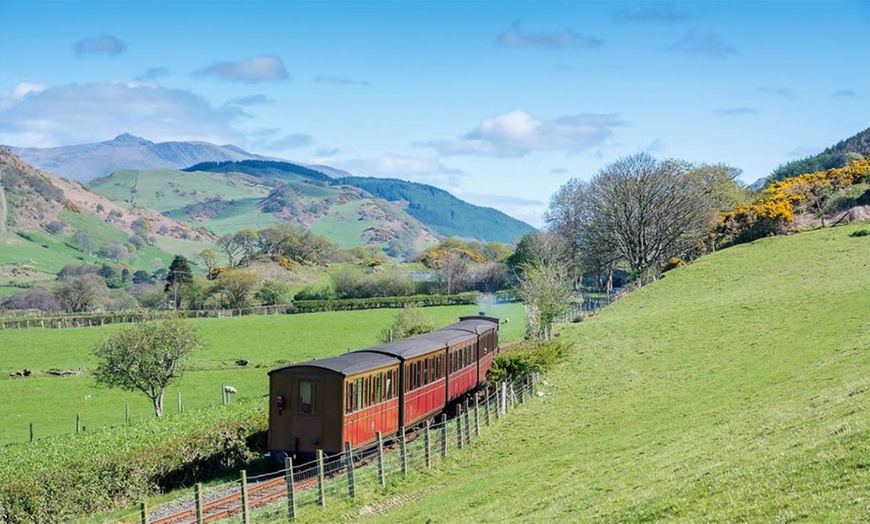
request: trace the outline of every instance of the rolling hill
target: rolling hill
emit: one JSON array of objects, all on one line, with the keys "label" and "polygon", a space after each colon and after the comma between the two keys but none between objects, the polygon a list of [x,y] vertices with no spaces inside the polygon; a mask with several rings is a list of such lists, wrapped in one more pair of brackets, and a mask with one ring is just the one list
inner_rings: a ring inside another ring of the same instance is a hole
[{"label": "rolling hill", "polygon": [[[123,207],[76,182],[62,179],[35,169],[4,148],[0,148],[0,270],[0,292],[16,290],[2,285],[53,279],[55,273],[68,263],[111,261],[101,254],[100,247],[112,244],[123,245],[128,252],[127,260],[132,266],[152,271],[155,258],[168,265],[173,253],[193,254],[212,242],[211,233],[193,228],[145,207]],[[148,244],[136,248],[129,244],[130,238],[145,229]],[[86,235],[88,245],[83,247],[75,237],[80,231]]]},{"label": "rolling hill", "polygon": [[254,159],[264,159],[268,157],[249,153],[233,145],[217,145],[205,142],[167,142],[157,143],[125,133],[107,141],[102,142],[50,148],[25,148],[10,146],[5,146],[26,162],[40,170],[79,181],[89,181],[98,177],[107,175],[118,169],[183,168],[200,162]]},{"label": "rolling hill", "polygon": [[[632,294],[581,323],[562,326],[560,339],[575,347],[540,388],[544,396],[512,412],[469,450],[454,456],[436,471],[408,476],[384,490],[364,492],[356,505],[336,500],[327,509],[307,508],[299,520],[306,522],[331,522],[350,514],[364,522],[835,522],[866,522],[870,511],[870,382],[870,237],[853,234],[870,226],[866,223],[761,240],[711,254]],[[364,507],[384,509],[363,514]]]},{"label": "rolling hill", "polygon": [[437,241],[437,235],[398,207],[351,186],[333,185],[325,175],[312,176],[305,167],[292,164],[254,161],[240,164],[201,164],[183,171],[167,170],[121,170],[93,182],[91,187],[97,192],[125,205],[152,207],[170,218],[206,228],[219,234],[237,231],[245,228],[260,229],[276,223],[288,222],[306,226],[317,234],[327,236],[343,248],[361,245],[376,245],[385,248],[391,255],[400,256],[415,252]]},{"label": "rolling hill", "polygon": [[222,173],[242,173],[265,180],[272,179],[292,184],[307,180],[333,186],[350,186],[360,189],[377,198],[390,202],[424,225],[444,236],[454,236],[485,241],[498,241],[511,244],[524,234],[533,231],[533,227],[494,209],[474,205],[457,198],[446,191],[429,185],[388,178],[346,176],[334,177],[345,172],[324,169],[320,166],[304,166],[288,162],[251,160],[235,162],[210,162],[192,166],[184,171],[206,171]]}]

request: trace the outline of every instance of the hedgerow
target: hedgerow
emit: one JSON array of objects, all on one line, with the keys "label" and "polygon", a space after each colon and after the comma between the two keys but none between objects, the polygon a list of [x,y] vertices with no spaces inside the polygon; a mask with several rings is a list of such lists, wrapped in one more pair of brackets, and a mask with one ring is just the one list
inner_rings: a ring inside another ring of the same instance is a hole
[{"label": "hedgerow", "polygon": [[478,293],[465,293],[456,295],[419,295],[395,297],[383,297],[352,299],[324,300],[300,300],[293,303],[296,312],[300,313],[311,312],[355,310],[382,308],[402,308],[408,306],[436,306],[476,304],[478,300]]},{"label": "hedgerow", "polygon": [[530,374],[547,372],[568,355],[571,349],[569,344],[557,339],[552,339],[546,342],[534,341],[524,341],[510,347],[510,349],[505,351],[494,358],[492,367],[489,373],[489,378],[492,382],[496,383]]},{"label": "hedgerow", "polygon": [[0,523],[48,523],[69,521],[73,518],[129,506],[144,498],[214,476],[229,469],[238,469],[264,451],[267,413],[261,399],[256,399],[126,426],[116,426],[70,436],[51,437],[27,444],[13,445],[0,449]]}]

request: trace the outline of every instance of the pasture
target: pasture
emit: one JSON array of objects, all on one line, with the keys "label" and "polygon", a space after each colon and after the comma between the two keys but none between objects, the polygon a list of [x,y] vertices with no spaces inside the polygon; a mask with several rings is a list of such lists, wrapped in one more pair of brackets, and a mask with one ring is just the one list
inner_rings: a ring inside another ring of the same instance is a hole
[{"label": "pasture", "polygon": [[[0,394],[7,400],[0,414],[0,445],[29,441],[29,423],[34,425],[35,438],[75,432],[76,413],[86,429],[125,422],[125,407],[128,403],[133,421],[154,417],[153,408],[143,394],[98,387],[88,372],[97,363],[90,352],[94,345],[124,325],[102,327],[63,329],[29,329],[0,331]],[[181,393],[184,411],[221,404],[221,385],[233,385],[240,392],[230,401],[263,396],[268,392],[267,372],[276,367],[315,358],[330,356],[376,344],[380,333],[391,325],[398,310],[375,310],[190,320],[200,330],[205,348],[193,354],[189,369],[178,384],[167,389],[165,403],[166,414],[177,412],[177,394]],[[522,338],[524,328],[522,304],[488,305],[487,314],[510,318],[511,322],[502,326],[502,340],[508,342]],[[440,326],[454,322],[460,315],[477,314],[480,306],[449,306],[422,309]],[[83,368],[81,375],[55,376],[44,372],[53,369],[76,371]],[[31,376],[11,378],[9,374],[26,369],[34,371]],[[234,362],[241,359],[249,360],[243,368]]]},{"label": "pasture", "polygon": [[[562,327],[562,338],[575,344],[571,357],[546,377],[545,395],[511,412],[473,447],[452,457],[438,470],[394,480],[386,489],[365,491],[355,505],[336,499],[326,509],[304,508],[302,522],[335,522],[349,515],[363,522],[743,522],[866,522],[870,513],[870,293],[870,237],[849,237],[861,225],[814,231],[760,241],[727,249],[672,272],[579,324]],[[272,518],[264,511],[261,523]]]}]

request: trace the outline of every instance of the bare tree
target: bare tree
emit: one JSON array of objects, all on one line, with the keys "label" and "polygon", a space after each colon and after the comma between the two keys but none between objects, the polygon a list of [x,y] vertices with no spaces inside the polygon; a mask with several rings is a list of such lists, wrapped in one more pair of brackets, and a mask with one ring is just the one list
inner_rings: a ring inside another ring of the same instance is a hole
[{"label": "bare tree", "polygon": [[96,274],[89,273],[87,274],[71,276],[64,279],[54,292],[55,297],[60,304],[66,311],[76,313],[88,311],[92,309],[97,303],[101,296],[105,294],[106,290],[106,285],[104,280]]},{"label": "bare tree", "polygon": [[689,165],[675,161],[658,161],[645,152],[620,159],[601,170],[592,181],[590,195],[593,216],[589,229],[589,242],[610,244],[635,272],[644,272],[679,254],[696,241],[709,224],[709,207],[703,196],[703,186],[695,178],[686,176]]},{"label": "bare tree", "polygon": [[210,249],[203,249],[199,254],[199,256],[205,266],[207,271],[206,274],[211,275],[216,268],[218,262],[217,253]]},{"label": "bare tree", "polygon": [[196,329],[179,318],[162,320],[147,320],[114,334],[94,348],[93,353],[98,359],[99,363],[95,371],[95,377],[98,384],[130,391],[141,391],[152,401],[156,416],[160,417],[163,413],[163,400],[165,388],[182,376],[186,359],[193,350],[200,346],[200,340]]},{"label": "bare tree", "polygon": [[224,234],[216,240],[216,245],[221,251],[227,255],[228,263],[229,267],[235,267],[235,258],[239,253],[243,251],[243,247],[239,242],[235,235],[231,234]]}]

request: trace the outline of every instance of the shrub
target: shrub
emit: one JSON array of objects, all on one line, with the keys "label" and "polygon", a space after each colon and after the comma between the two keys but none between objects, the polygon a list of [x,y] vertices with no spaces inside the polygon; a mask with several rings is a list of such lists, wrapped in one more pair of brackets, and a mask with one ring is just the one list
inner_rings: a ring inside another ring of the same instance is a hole
[{"label": "shrub", "polygon": [[870,229],[862,229],[854,232],[849,235],[852,237],[861,237],[870,236]]},{"label": "shrub", "polygon": [[404,340],[433,331],[436,327],[433,319],[427,315],[425,315],[416,307],[412,305],[406,305],[397,315],[394,322],[391,327],[381,333],[381,340],[389,343],[391,336],[393,340]]},{"label": "shrub", "polygon": [[522,342],[514,346],[495,357],[489,376],[490,380],[497,383],[502,381],[519,377],[532,373],[548,371],[567,356],[571,349],[568,344],[560,340],[550,340],[545,342],[529,341]]}]

